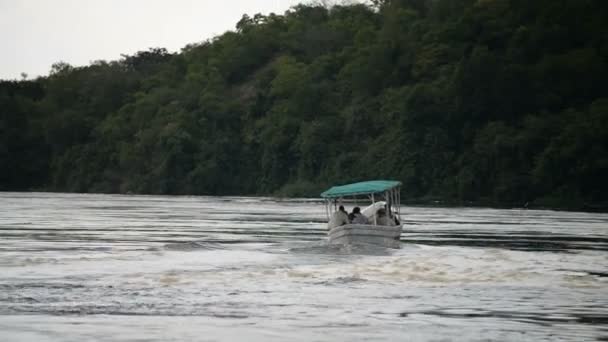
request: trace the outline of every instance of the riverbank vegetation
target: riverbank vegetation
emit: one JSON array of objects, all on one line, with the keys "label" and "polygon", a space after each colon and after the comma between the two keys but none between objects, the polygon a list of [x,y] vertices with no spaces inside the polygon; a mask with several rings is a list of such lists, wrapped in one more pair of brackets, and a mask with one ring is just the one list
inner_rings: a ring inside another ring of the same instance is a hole
[{"label": "riverbank vegetation", "polygon": [[282,15],[244,15],[234,30],[171,54],[159,47],[114,61],[99,61],[80,68],[57,62],[48,76],[32,80],[0,81],[0,189],[163,194],[277,194],[289,196],[316,196],[325,186],[367,179],[398,179],[404,183],[402,196],[409,201],[585,209],[606,208],[608,201],[608,23],[608,2],[601,0],[377,0],[372,3],[338,6],[299,5]]}]

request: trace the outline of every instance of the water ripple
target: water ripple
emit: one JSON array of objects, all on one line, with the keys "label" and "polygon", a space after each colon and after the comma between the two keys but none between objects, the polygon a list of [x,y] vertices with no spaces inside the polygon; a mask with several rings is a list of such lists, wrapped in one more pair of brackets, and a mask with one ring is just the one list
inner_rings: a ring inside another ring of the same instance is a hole
[{"label": "water ripple", "polygon": [[83,195],[36,193],[0,193],[0,329],[7,340],[109,340],[195,340],[205,336],[212,340],[233,340],[247,336],[251,341],[286,340],[393,340],[405,337],[421,341],[458,340],[545,341],[606,340],[608,320],[608,214],[523,210],[402,207],[404,227],[401,250],[362,246],[330,246],[326,244],[325,211],[318,200],[284,200],[269,198],[228,197]]}]

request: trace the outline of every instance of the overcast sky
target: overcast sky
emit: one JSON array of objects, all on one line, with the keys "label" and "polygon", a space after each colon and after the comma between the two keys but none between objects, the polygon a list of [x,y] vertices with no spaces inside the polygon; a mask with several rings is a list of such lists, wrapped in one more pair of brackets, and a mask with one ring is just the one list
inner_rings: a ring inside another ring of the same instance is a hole
[{"label": "overcast sky", "polygon": [[130,54],[153,47],[164,47],[173,52],[190,43],[200,42],[229,30],[234,30],[236,24],[243,14],[268,13],[273,12],[281,14],[295,4],[309,0],[109,0],[0,0],[0,79],[18,79],[23,71],[31,77],[48,74],[53,63],[63,61],[75,66],[87,65],[94,60],[118,60],[121,54]]}]

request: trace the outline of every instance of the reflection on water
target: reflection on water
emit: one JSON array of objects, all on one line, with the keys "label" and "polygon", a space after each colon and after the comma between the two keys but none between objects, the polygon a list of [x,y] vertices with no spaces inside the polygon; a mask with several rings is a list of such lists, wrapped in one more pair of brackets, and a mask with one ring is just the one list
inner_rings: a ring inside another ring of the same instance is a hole
[{"label": "reflection on water", "polygon": [[312,200],[277,200],[270,198],[236,198],[0,193],[0,333],[8,341],[240,340],[245,336],[251,341],[376,340],[457,341],[463,340],[538,341],[608,340],[608,215],[548,211],[404,207],[402,248],[397,250],[357,246],[326,246],[324,206]]}]

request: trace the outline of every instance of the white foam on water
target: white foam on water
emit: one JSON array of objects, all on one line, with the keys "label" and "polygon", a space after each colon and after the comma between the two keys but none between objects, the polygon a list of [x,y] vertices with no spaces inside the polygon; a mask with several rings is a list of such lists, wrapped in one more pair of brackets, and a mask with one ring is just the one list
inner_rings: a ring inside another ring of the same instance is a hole
[{"label": "white foam on water", "polygon": [[11,341],[235,340],[246,336],[248,341],[319,340],[437,340],[566,341],[592,340],[605,336],[608,319],[608,252],[603,247],[608,237],[608,215],[543,211],[450,208],[404,208],[404,243],[399,250],[340,248],[325,245],[324,209],[313,201],[279,201],[269,198],[238,198],[0,193],[0,332]]}]

